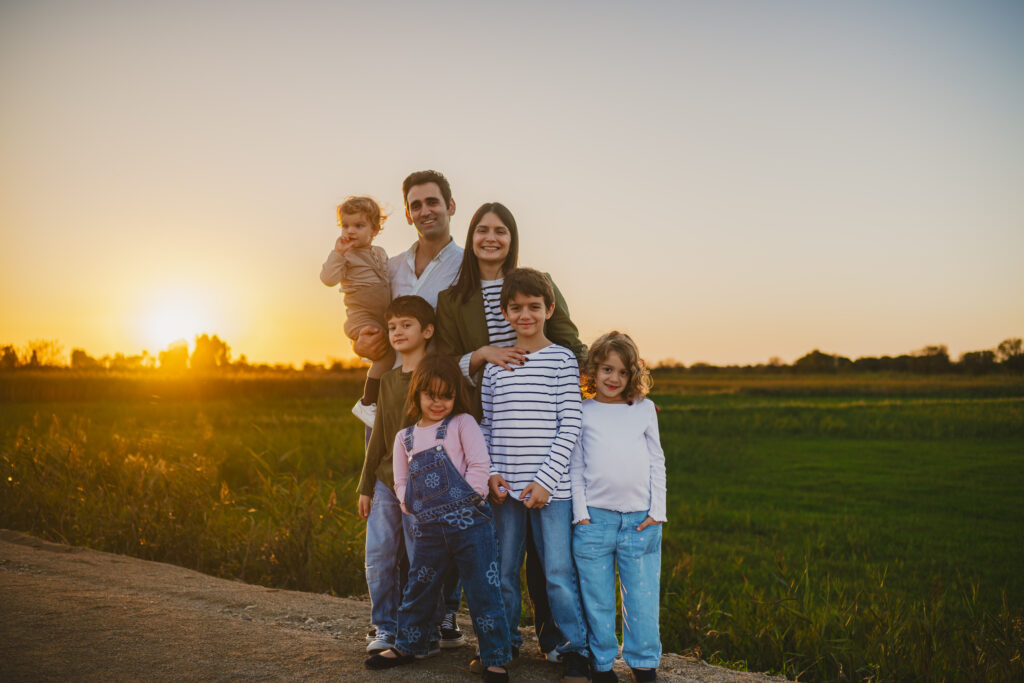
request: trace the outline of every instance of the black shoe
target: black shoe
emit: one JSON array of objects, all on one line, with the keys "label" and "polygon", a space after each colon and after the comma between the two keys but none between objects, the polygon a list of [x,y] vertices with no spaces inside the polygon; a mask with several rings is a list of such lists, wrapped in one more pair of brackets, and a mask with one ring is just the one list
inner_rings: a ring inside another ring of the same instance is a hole
[{"label": "black shoe", "polygon": [[591,679],[593,683],[618,683],[619,680],[617,675],[613,670],[603,671],[591,670]]},{"label": "black shoe", "polygon": [[562,654],[563,670],[562,683],[585,683],[591,680],[590,675],[590,667],[588,659],[578,652],[567,652]]},{"label": "black shoe", "polygon": [[[479,651],[470,662],[469,667],[470,672],[480,674],[484,673],[486,669],[482,663]],[[519,657],[519,648],[515,646],[511,646],[511,655],[513,661]]]},{"label": "black shoe", "polygon": [[449,612],[444,617],[440,625],[440,648],[449,648],[458,647],[464,645],[466,641],[457,623],[455,612]]},{"label": "black shoe", "polygon": [[392,647],[389,651],[394,653],[396,657],[386,657],[379,653],[372,656],[364,661],[366,668],[373,670],[379,670],[391,668],[407,664],[414,662],[416,658],[412,655],[405,655],[396,649]]},{"label": "black shoe", "polygon": [[485,669],[482,674],[484,683],[507,683],[509,680],[509,676],[507,672],[496,672]]},{"label": "black shoe", "polygon": [[632,668],[631,670],[636,683],[649,683],[657,680],[657,669],[653,668],[649,669],[642,669]]}]

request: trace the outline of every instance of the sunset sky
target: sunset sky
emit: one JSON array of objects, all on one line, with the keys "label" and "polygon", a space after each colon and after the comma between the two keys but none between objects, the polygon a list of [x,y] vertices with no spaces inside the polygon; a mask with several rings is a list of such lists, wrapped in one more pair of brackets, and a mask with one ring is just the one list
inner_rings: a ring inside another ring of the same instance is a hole
[{"label": "sunset sky", "polygon": [[401,180],[410,171],[435,167],[450,178],[457,206],[452,232],[461,245],[471,213],[484,201],[502,201],[515,213],[521,232],[521,263],[550,272],[565,295],[585,343],[613,327],[632,332],[646,358],[746,364],[778,356],[789,363],[814,347],[852,357],[904,353],[929,344],[948,344],[953,357],[1024,332],[1024,2],[1003,2],[453,2],[134,2],[43,0],[0,4],[0,345],[46,337],[93,354],[157,352],[176,338],[215,332],[251,361],[299,363],[349,357],[340,293],[319,283],[318,270],[338,234],[333,207],[348,194],[373,194],[394,213],[377,242],[392,255],[409,247],[415,235],[402,214]]}]

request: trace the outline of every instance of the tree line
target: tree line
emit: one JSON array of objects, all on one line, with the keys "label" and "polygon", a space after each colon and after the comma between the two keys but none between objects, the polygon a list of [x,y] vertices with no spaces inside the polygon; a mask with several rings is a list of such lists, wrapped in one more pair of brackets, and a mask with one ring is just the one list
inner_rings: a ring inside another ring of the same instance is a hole
[{"label": "tree line", "polygon": [[[296,372],[292,364],[250,364],[244,354],[232,361],[230,346],[217,335],[196,335],[191,352],[185,340],[176,341],[155,355],[145,350],[136,355],[114,354],[95,358],[80,348],[73,348],[68,357],[57,340],[34,339],[20,349],[10,344],[0,346],[0,371],[56,369],[62,368],[90,372],[139,372],[154,371],[174,373],[192,372],[205,373],[232,372]],[[969,374],[1024,373],[1024,344],[1020,338],[1009,338],[999,343],[995,348],[962,353],[957,361],[951,360],[946,345],[931,345],[910,353],[894,356],[848,358],[814,349],[789,365],[776,356],[764,364],[719,366],[700,362],[687,366],[672,359],[660,361],[654,369],[679,371],[697,374],[718,372],[827,374],[832,373],[903,373],[928,374],[965,373]],[[305,362],[300,370],[308,373],[338,372],[362,366],[359,361],[332,360],[326,364]]]},{"label": "tree line", "polygon": [[932,374],[964,373],[969,374],[1024,373],[1024,342],[1019,338],[1009,338],[999,343],[995,348],[962,353],[957,361],[950,358],[947,345],[928,345],[916,351],[897,356],[861,357],[854,360],[837,354],[830,354],[816,348],[788,365],[777,357],[773,357],[765,364],[738,366],[717,366],[705,363],[694,363],[688,367],[671,360],[659,362],[655,369],[671,369],[699,374],[727,371],[770,373],[824,374],[843,373],[899,373]]}]

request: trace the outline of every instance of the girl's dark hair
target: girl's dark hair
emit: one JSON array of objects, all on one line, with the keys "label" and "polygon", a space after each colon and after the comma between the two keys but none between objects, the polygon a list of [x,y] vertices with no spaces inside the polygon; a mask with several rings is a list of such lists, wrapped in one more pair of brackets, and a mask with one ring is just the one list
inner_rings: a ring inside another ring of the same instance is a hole
[{"label": "girl's dark hair", "polygon": [[486,214],[491,213],[496,214],[509,230],[511,240],[508,253],[502,267],[503,274],[507,274],[517,267],[519,239],[517,224],[509,209],[499,202],[489,202],[480,206],[471,218],[464,247],[464,254],[458,277],[452,287],[455,299],[465,303],[480,287],[481,279],[478,261],[473,251],[473,235],[477,226]]},{"label": "girl's dark hair", "polygon": [[471,412],[468,388],[459,366],[453,358],[447,355],[438,353],[429,353],[422,359],[413,373],[410,383],[408,397],[407,423],[412,424],[416,422],[422,417],[419,396],[421,392],[455,398],[451,416]]}]

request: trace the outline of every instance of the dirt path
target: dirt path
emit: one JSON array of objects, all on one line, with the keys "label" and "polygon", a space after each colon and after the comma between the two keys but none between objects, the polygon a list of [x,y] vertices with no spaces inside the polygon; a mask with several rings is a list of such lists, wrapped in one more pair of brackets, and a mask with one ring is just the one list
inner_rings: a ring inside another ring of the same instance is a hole
[{"label": "dirt path", "polygon": [[[398,669],[374,674],[363,669],[365,628],[368,622],[368,601],[265,588],[211,577],[176,566],[46,542],[17,532],[0,530],[0,681],[79,680],[210,680],[457,681],[468,683],[480,679],[466,668],[473,650],[468,646],[444,651],[439,656]],[[756,674],[738,673],[666,654],[660,672],[659,680],[732,682],[779,680]],[[514,681],[558,681],[560,668],[539,659],[535,641],[526,641],[522,656],[510,669]],[[623,680],[632,680],[624,663],[615,666]],[[459,619],[464,628],[469,622],[468,614]]]}]

